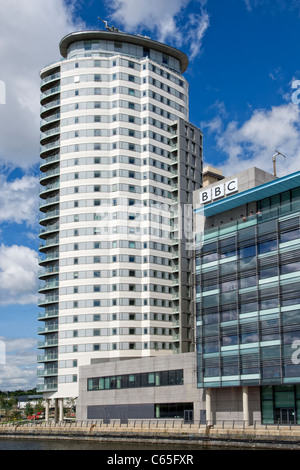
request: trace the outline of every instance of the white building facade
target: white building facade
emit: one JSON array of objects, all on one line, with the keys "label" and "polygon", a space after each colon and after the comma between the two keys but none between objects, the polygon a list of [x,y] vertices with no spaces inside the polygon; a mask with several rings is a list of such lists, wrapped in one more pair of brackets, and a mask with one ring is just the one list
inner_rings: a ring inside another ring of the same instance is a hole
[{"label": "white building facade", "polygon": [[178,50],[144,37],[105,31],[85,31],[70,34],[61,40],[60,49],[63,60],[44,68],[41,73],[41,230],[40,265],[41,295],[39,320],[44,324],[39,330],[41,337],[38,375],[42,383],[37,386],[45,397],[59,399],[78,396],[78,367],[98,362],[194,351],[192,255],[186,244],[187,233],[182,230],[182,221],[192,206],[192,192],[202,185],[202,133],[188,122],[188,84],[182,75],[188,64],[186,56]]}]

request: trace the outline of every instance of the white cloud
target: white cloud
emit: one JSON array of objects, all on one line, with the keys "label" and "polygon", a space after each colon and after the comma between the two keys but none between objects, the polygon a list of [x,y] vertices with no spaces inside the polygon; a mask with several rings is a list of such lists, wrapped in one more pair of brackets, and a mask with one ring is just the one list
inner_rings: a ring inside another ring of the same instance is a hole
[{"label": "white cloud", "polygon": [[0,247],[0,305],[17,304],[37,304],[38,278],[38,256],[35,251],[27,247],[14,245],[9,247],[2,244]]},{"label": "white cloud", "polygon": [[[112,11],[111,16],[111,20],[116,22],[124,27],[126,32],[138,33],[145,29],[151,32],[158,41],[165,42],[170,42],[178,47],[185,45],[189,47],[190,51],[190,60],[193,60],[199,53],[201,48],[204,35],[209,25],[209,16],[205,9],[206,0],[199,0],[193,3],[194,13],[188,13],[187,7],[191,4],[191,0],[153,0],[150,2],[147,0],[113,0],[108,4]],[[181,21],[183,17],[185,21]]]},{"label": "white cloud", "polygon": [[4,343],[6,352],[5,357],[5,363],[0,365],[0,390],[4,391],[9,390],[16,390],[20,389],[27,390],[35,387],[37,382],[37,364],[36,366],[37,353],[36,349],[37,345],[37,341],[32,338],[10,338],[0,337],[0,341]]},{"label": "white cloud", "polygon": [[7,181],[3,175],[0,175],[0,205],[1,209],[0,214],[0,222],[20,223],[25,222],[27,225],[32,227],[36,225],[38,221],[38,195],[39,179],[36,177],[26,175],[13,181]]},{"label": "white cloud", "polygon": [[0,47],[0,80],[4,81],[6,86],[6,104],[0,106],[0,160],[14,166],[25,168],[39,161],[39,86],[40,82],[39,73],[42,68],[49,63],[60,60],[58,45],[61,38],[66,34],[78,28],[74,22],[72,16],[75,0],[66,6],[64,0],[43,1],[39,0],[1,0],[0,28],[1,32]]},{"label": "white cloud", "polygon": [[237,172],[253,166],[256,166],[266,171],[272,172],[273,168],[272,157],[276,148],[288,157],[285,159],[278,157],[278,176],[285,174],[291,173],[300,169],[300,108],[291,102],[280,106],[275,106],[270,109],[263,109],[255,110],[249,120],[241,124],[235,121],[231,121],[225,126],[218,116],[204,126],[216,134],[217,149],[227,156],[227,158],[220,167],[223,170],[224,174],[229,176]]},{"label": "white cloud", "polygon": [[250,12],[256,8],[261,6],[266,7],[268,7],[268,12],[273,13],[276,8],[278,8],[282,10],[285,9],[292,11],[298,10],[298,14],[300,10],[300,0],[244,0],[244,2],[248,11]]}]

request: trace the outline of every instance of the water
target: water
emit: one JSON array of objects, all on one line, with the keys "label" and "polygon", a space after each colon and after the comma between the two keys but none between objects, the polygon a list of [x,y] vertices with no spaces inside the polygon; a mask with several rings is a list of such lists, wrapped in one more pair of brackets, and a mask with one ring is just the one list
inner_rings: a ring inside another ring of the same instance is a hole
[{"label": "water", "polygon": [[[141,451],[147,451],[150,453],[160,452],[168,453],[166,452],[182,451],[186,454],[189,452],[197,452],[201,450],[207,450],[207,447],[196,444],[192,445],[177,443],[179,444],[164,443],[166,444],[152,443],[143,443],[92,441],[78,440],[74,439],[70,440],[66,439],[47,439],[13,438],[9,437],[7,438],[0,438],[0,451],[5,450],[22,450],[20,451],[29,450],[63,450],[72,451],[83,450],[116,451],[123,451],[132,452],[132,455],[136,455]],[[209,450],[229,450],[225,447],[213,446]]]}]

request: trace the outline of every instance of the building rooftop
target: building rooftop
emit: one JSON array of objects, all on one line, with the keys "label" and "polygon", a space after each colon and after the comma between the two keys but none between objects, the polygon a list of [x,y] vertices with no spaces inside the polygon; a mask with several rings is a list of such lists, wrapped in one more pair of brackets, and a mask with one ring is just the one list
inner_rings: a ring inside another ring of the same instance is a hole
[{"label": "building rooftop", "polygon": [[127,34],[122,32],[97,30],[95,31],[89,30],[91,31],[83,31],[73,32],[65,36],[60,42],[60,49],[61,55],[65,58],[67,58],[67,52],[70,45],[75,42],[86,40],[97,40],[120,41],[154,49],[164,54],[167,54],[179,60],[180,64],[181,72],[184,73],[188,66],[189,61],[185,53],[177,49],[144,36]]},{"label": "building rooftop", "polygon": [[195,209],[196,214],[203,211],[206,217],[210,217],[233,209],[243,205],[244,204],[260,200],[274,195],[300,186],[300,171],[296,172],[274,180],[239,193]]}]

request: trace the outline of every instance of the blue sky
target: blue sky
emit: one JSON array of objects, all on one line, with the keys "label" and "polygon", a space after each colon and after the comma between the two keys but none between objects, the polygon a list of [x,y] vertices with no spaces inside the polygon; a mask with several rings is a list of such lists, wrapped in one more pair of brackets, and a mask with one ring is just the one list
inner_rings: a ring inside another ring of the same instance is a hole
[{"label": "blue sky", "polygon": [[276,147],[287,156],[286,160],[278,161],[279,176],[300,169],[300,137],[299,104],[292,99],[300,74],[298,46],[300,42],[300,0],[151,0],[68,0],[2,0],[0,23],[0,79],[6,86],[5,100],[0,96],[0,339],[6,345],[6,364],[0,364],[0,390],[32,387],[36,382],[37,300],[38,248],[39,244],[38,231],[39,91],[39,70],[44,66],[59,59],[58,42],[64,35],[79,29],[103,29],[99,16],[125,32],[143,34],[182,49],[190,58],[190,64],[185,76],[190,84],[190,121],[204,132],[204,162],[218,166],[229,176],[239,170],[255,165],[268,171],[272,171],[272,156]]}]

